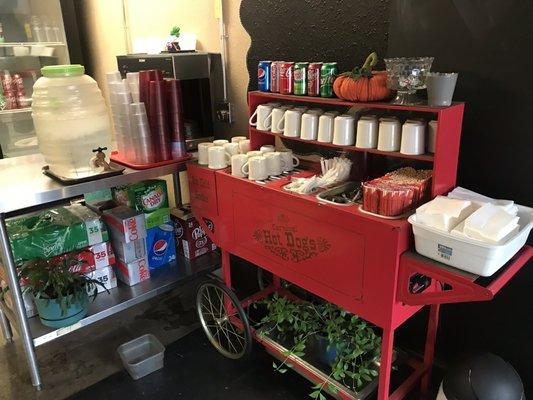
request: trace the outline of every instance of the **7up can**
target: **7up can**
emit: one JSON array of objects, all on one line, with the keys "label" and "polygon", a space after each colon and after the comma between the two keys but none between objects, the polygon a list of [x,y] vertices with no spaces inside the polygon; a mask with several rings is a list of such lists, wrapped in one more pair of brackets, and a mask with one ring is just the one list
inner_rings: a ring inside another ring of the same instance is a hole
[{"label": "7up can", "polygon": [[323,63],[321,68],[320,79],[320,97],[333,97],[333,83],[338,73],[338,68],[336,62],[332,62],[330,63]]},{"label": "7up can", "polygon": [[307,68],[309,63],[305,62],[299,62],[294,64],[294,95],[307,95]]}]

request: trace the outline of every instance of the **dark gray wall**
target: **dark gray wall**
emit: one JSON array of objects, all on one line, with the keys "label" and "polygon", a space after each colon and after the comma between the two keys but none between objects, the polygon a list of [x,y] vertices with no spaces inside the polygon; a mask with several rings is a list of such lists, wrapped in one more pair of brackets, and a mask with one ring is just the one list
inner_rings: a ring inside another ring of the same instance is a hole
[{"label": "dark gray wall", "polygon": [[[388,0],[381,1],[357,0],[344,1],[320,0],[293,1],[275,0],[263,1],[243,0],[241,7],[242,23],[252,37],[252,45],[248,53],[248,67],[250,75],[250,88],[256,88],[257,60],[264,59],[313,60],[338,61],[342,72],[363,60],[369,52],[376,50],[380,56],[413,56],[430,55],[435,57],[433,71],[456,71],[460,73],[455,99],[467,101],[462,138],[458,179],[459,184],[490,196],[513,199],[524,205],[533,206],[533,113],[533,85],[530,78],[533,67],[531,40],[533,36],[533,2],[526,0]],[[443,306],[437,354],[444,363],[471,351],[486,350],[500,355],[510,361],[519,371],[529,392],[533,392],[533,317],[532,313],[533,263],[529,263],[492,302]],[[401,332],[400,339],[414,346],[423,340],[423,318],[422,314]]]}]

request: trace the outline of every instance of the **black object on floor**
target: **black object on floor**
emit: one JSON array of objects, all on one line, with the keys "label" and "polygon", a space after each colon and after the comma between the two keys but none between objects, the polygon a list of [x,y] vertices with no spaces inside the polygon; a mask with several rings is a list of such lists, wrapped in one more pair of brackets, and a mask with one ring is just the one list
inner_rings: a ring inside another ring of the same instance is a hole
[{"label": "black object on floor", "polygon": [[[300,400],[309,398],[311,383],[291,370],[283,374],[274,371],[272,367],[273,358],[265,352],[263,348],[255,342],[251,357],[244,361],[236,361],[228,359],[219,354],[206,339],[202,330],[199,329],[167,347],[165,354],[165,367],[137,381],[132,380],[126,371],[115,374],[93,386],[86,389],[71,397],[70,400],[107,400],[126,399],[130,400],[147,399],[220,400]],[[418,395],[414,392],[408,399],[419,399]]]}]

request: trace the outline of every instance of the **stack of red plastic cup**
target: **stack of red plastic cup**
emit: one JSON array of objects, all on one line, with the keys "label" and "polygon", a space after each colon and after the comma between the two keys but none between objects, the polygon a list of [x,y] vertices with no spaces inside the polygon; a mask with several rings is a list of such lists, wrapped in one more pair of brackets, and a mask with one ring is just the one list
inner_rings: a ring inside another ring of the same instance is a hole
[{"label": "stack of red plastic cup", "polygon": [[155,146],[155,151],[160,161],[170,160],[172,158],[170,140],[170,134],[168,124],[168,118],[165,95],[165,84],[163,80],[155,80],[149,82],[149,94],[148,117],[151,132]]},{"label": "stack of red plastic cup", "polygon": [[185,129],[184,125],[183,112],[181,88],[180,80],[173,79],[165,81],[168,112],[170,122],[171,144],[172,159],[178,159],[183,157],[187,154],[185,142]]}]

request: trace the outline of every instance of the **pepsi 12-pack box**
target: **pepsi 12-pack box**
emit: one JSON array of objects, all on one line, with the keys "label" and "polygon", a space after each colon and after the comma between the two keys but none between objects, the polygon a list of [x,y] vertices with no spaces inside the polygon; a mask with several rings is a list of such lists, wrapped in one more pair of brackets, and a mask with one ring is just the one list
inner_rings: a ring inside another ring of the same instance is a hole
[{"label": "pepsi 12-pack box", "polygon": [[169,223],[170,224],[164,224],[147,229],[147,236],[146,240],[147,250],[147,256],[148,264],[150,269],[155,269],[175,260],[176,260],[176,247],[174,235],[174,229],[173,225]]}]

